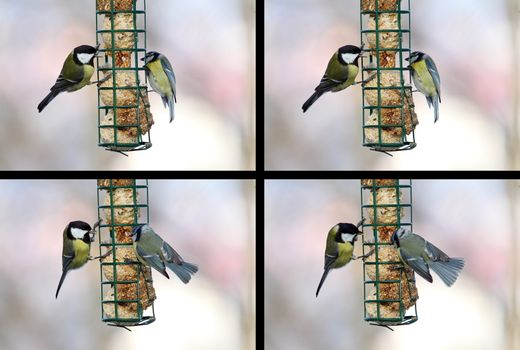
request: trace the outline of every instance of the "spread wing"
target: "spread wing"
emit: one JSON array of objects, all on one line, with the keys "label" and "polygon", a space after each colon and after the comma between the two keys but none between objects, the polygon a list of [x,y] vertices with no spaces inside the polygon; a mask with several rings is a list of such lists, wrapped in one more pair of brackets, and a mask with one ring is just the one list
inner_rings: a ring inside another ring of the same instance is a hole
[{"label": "spread wing", "polygon": [[165,259],[168,262],[172,262],[178,265],[180,265],[184,262],[182,258],[169,244],[164,241],[161,249]]}]

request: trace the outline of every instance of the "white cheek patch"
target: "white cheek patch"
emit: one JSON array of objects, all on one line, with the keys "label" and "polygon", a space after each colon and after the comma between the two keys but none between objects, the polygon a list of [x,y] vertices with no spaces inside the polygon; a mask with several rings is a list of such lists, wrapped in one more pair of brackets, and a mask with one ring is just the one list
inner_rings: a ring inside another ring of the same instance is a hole
[{"label": "white cheek patch", "polygon": [[341,55],[343,60],[347,63],[353,63],[355,59],[359,56],[359,54],[349,53],[344,53],[342,54]]},{"label": "white cheek patch", "polygon": [[77,54],[78,59],[81,63],[86,64],[89,62],[94,55],[95,54],[82,53],[78,53],[80,54]]},{"label": "white cheek patch", "polygon": [[353,242],[357,235],[358,234],[347,233],[343,233],[342,235],[341,233],[342,240],[345,242]]},{"label": "white cheek patch", "polygon": [[70,233],[71,231],[72,236],[76,238],[77,239],[83,239],[84,236],[88,231],[76,228],[71,228]]}]

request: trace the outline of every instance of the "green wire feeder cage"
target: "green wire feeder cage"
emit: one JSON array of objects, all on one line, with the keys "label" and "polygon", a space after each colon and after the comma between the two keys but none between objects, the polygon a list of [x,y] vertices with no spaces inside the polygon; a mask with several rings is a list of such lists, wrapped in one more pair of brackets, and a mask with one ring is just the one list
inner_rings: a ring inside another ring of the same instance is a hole
[{"label": "green wire feeder cage", "polygon": [[[365,259],[363,264],[364,272],[364,319],[371,324],[388,327],[393,326],[410,324],[418,320],[416,304],[418,296],[413,270],[404,267],[399,258],[397,250],[390,242],[393,232],[399,227],[406,227],[412,230],[412,187],[411,180],[406,181],[393,179],[383,180],[366,179],[361,181],[361,207],[363,222],[363,255],[373,249],[374,253]],[[366,229],[371,229],[373,234],[368,234]]]},{"label": "green wire feeder cage", "polygon": [[375,151],[388,152],[413,149],[416,145],[415,140],[414,130],[418,122],[414,109],[412,94],[411,79],[405,59],[411,53],[410,12],[410,0],[361,0],[360,22],[361,28],[361,42],[365,43],[363,51],[369,54],[368,63],[363,59],[362,74],[362,80],[366,82],[362,87],[363,104],[362,108],[363,124],[363,146],[368,147]]},{"label": "green wire feeder cage", "polygon": [[104,220],[100,226],[100,253],[103,248],[111,253],[105,258],[100,260],[101,264],[101,294],[102,320],[111,325],[125,327],[150,324],[155,320],[155,316],[153,303],[156,297],[150,268],[139,263],[132,245],[132,238],[128,236],[134,227],[140,224],[148,223],[149,217],[148,194],[148,185],[147,180],[117,179],[100,179],[97,186],[98,218]]},{"label": "green wire feeder cage", "polygon": [[146,0],[96,0],[96,33],[99,52],[104,54],[104,63],[101,58],[97,57],[97,80],[103,82],[98,84],[98,145],[112,151],[123,152],[148,149],[152,146],[150,135],[150,129],[154,122],[149,106],[146,79],[143,67],[139,67],[140,59],[146,54]]}]

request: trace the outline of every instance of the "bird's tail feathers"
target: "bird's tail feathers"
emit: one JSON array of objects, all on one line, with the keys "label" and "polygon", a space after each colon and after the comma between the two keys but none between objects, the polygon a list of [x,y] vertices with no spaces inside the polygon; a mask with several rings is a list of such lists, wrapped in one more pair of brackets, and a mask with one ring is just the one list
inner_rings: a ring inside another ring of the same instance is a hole
[{"label": "bird's tail feathers", "polygon": [[174,104],[173,97],[169,98],[168,99],[168,103],[170,115],[170,123],[174,120],[175,116],[174,111]]},{"label": "bird's tail feathers", "polygon": [[463,258],[450,258],[449,261],[429,261],[428,265],[441,279],[448,287],[454,284],[463,268],[465,263]]},{"label": "bird's tail feathers", "polygon": [[434,97],[433,98],[434,116],[434,122],[438,122],[437,121],[439,118],[439,98],[440,97],[436,96]]},{"label": "bird's tail feathers", "polygon": [[330,271],[330,269],[325,269],[322,276],[317,289],[316,293],[316,297],[317,297],[322,286],[327,276]]},{"label": "bird's tail feathers", "polygon": [[64,281],[67,274],[67,271],[63,271],[59,282],[55,296],[56,299],[58,295],[62,285]]},{"label": "bird's tail feathers", "polygon": [[180,265],[177,264],[172,262],[173,263],[167,263],[166,266],[176,274],[183,283],[187,284],[190,280],[192,275],[196,273],[198,271],[198,267],[195,265],[190,263],[184,262]]},{"label": "bird's tail feathers", "polygon": [[303,105],[302,108],[304,114],[312,104],[326,91],[320,89],[315,91]]},{"label": "bird's tail feathers", "polygon": [[51,90],[49,94],[40,102],[37,108],[38,108],[38,112],[41,112],[57,95],[62,91],[55,90]]}]

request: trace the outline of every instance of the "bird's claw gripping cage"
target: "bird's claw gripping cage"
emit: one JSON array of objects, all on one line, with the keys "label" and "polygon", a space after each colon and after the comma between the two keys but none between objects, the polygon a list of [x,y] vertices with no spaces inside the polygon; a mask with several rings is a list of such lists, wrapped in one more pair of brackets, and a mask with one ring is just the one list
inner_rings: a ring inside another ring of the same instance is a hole
[{"label": "bird's claw gripping cage", "polygon": [[[109,253],[106,257],[100,260],[100,266],[102,320],[110,325],[125,327],[143,325],[151,323],[155,320],[154,307],[153,303],[156,298],[150,267],[140,264],[138,260],[132,245],[132,239],[129,235],[137,225],[148,223],[149,219],[148,192],[148,180],[120,179],[99,179],[97,186],[98,218],[103,220],[100,226],[100,255]],[[107,252],[102,252],[103,248]]]},{"label": "bird's claw gripping cage", "polygon": [[[403,265],[399,258],[397,250],[390,241],[393,233],[398,227],[405,227],[412,230],[412,187],[411,180],[406,181],[394,179],[377,180],[373,179],[361,180],[361,208],[364,234],[362,238],[363,244],[363,254],[373,249],[374,253],[367,257],[363,262],[364,296],[364,319],[371,324],[385,327],[410,324],[418,320],[416,304],[418,294],[413,271]],[[371,235],[365,230],[372,230]]]},{"label": "bird's claw gripping cage", "polygon": [[140,60],[146,53],[146,0],[96,0],[96,32],[99,54],[103,55],[104,59],[97,58],[98,102],[98,145],[112,151],[121,152],[144,150],[151,147],[150,129],[154,122],[150,109],[146,79],[143,67],[139,67]]},{"label": "bird's claw gripping cage", "polygon": [[408,68],[404,66],[405,59],[411,53],[410,13],[410,0],[360,0],[361,8],[360,14],[361,36],[361,41],[364,45],[363,54],[368,53],[368,63],[363,58],[362,71],[362,81],[367,81],[362,87],[363,104],[362,108],[363,128],[363,146],[368,147],[372,150],[386,153],[412,149],[416,147],[414,130],[418,122],[414,109],[410,76]]}]

